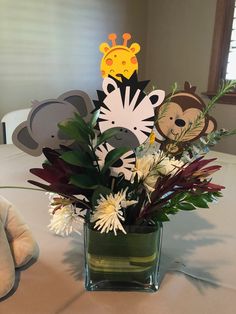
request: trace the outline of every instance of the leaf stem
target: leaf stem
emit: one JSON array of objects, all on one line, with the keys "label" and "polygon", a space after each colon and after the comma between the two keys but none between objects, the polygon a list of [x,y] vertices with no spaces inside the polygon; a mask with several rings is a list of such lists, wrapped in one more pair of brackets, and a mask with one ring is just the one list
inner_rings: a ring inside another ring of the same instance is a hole
[{"label": "leaf stem", "polygon": [[27,187],[17,186],[0,186],[0,189],[12,189],[10,188],[15,189],[24,189],[28,190],[41,191],[45,192],[45,190],[41,189]]}]

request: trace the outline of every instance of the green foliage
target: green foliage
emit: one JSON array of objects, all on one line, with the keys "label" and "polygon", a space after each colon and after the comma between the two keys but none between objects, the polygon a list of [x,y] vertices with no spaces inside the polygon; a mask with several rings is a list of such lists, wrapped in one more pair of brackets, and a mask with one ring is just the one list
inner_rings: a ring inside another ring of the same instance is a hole
[{"label": "green foliage", "polygon": [[[187,135],[191,137],[195,132],[201,125],[202,124],[202,120],[204,119],[206,114],[210,111],[221,97],[230,92],[233,91],[236,86],[236,81],[232,80],[228,81],[222,81],[222,82],[216,94],[209,102],[206,106],[204,110],[198,115],[191,125],[190,125],[182,130],[175,139],[176,143],[177,143],[181,142],[183,138]],[[188,145],[186,149],[189,149]]]},{"label": "green foliage", "polygon": [[236,135],[236,129],[230,130],[221,129],[212,132],[202,137],[198,140],[194,142],[190,145],[188,147],[188,151],[184,152],[183,157],[183,161],[190,150],[191,152],[191,153],[193,157],[197,157],[199,156],[207,153],[211,147],[215,146],[219,141],[225,137],[231,136],[232,135]]},{"label": "green foliage", "polygon": [[216,94],[209,102],[206,107],[206,108],[203,113],[204,115],[210,111],[221,97],[228,93],[232,92],[235,89],[236,85],[236,80],[224,80],[226,81],[222,81],[218,90]]},{"label": "green foliage", "polygon": [[74,121],[64,121],[63,123],[59,124],[59,129],[64,133],[71,139],[78,141],[80,143],[85,144],[88,142],[89,138],[88,133],[86,133],[84,129],[79,126],[79,124]]},{"label": "green foliage", "polygon": [[100,169],[96,152],[96,148],[117,134],[120,128],[112,128],[98,135],[95,133],[94,129],[96,126],[99,115],[99,109],[93,113],[89,123],[86,123],[81,116],[77,112],[73,119],[65,121],[59,125],[60,130],[66,134],[71,139],[75,141],[72,147],[68,150],[62,147],[60,158],[66,163],[72,166],[76,166],[78,167],[76,171],[72,171],[69,178],[69,184],[81,189],[90,190],[92,194],[88,201],[92,204],[93,208],[97,203],[97,201],[100,197],[100,195],[107,195],[112,191],[110,186],[111,182],[109,175],[109,168],[125,153],[131,149],[127,148],[118,148],[114,149],[108,153],[105,159],[104,166]]},{"label": "green foliage", "polygon": [[96,147],[97,147],[108,140],[109,139],[113,137],[118,133],[119,129],[120,128],[111,128],[113,129],[109,129],[100,134],[100,136],[98,138]]},{"label": "green foliage", "polygon": [[100,183],[97,176],[90,176],[86,174],[72,174],[70,178],[70,183],[78,187],[85,189],[96,189]]},{"label": "green foliage", "polygon": [[90,155],[81,151],[69,151],[62,153],[61,158],[61,159],[70,164],[83,167],[92,169],[94,168],[93,161],[90,156]]},{"label": "green foliage", "polygon": [[106,172],[108,169],[110,167],[117,161],[119,160],[121,156],[128,152],[131,149],[124,147],[120,147],[122,148],[116,148],[110,151],[106,156],[104,165],[102,169],[102,173]]},{"label": "green foliage", "polygon": [[93,114],[89,122],[90,127],[93,128],[96,126],[97,122],[100,112],[100,110],[96,110]]},{"label": "green foliage", "polygon": [[145,219],[151,219],[156,222],[159,221],[163,222],[165,221],[169,221],[168,215],[173,215],[177,214],[180,210],[186,211],[190,211],[194,210],[198,208],[209,208],[208,204],[213,202],[217,200],[217,198],[223,195],[219,192],[205,192],[200,194],[196,193],[190,193],[188,191],[184,192],[181,192],[175,195],[171,198],[169,200],[165,205],[160,205],[158,204],[150,207],[150,214]]},{"label": "green foliage", "polygon": [[[152,224],[158,222],[169,221],[169,215],[173,215],[181,211],[190,211],[200,208],[209,208],[208,204],[214,201],[221,196],[220,192],[211,192],[210,189],[220,190],[222,187],[212,184],[211,186],[209,180],[201,181],[195,173],[202,171],[203,179],[208,168],[201,169],[210,161],[196,160],[190,163],[183,169],[182,168],[173,175],[169,174],[165,176],[159,175],[153,192],[147,191],[144,185],[144,178],[140,179],[137,173],[131,180],[126,180],[123,174],[115,178],[110,176],[111,168],[125,154],[130,151],[130,147],[125,147],[115,148],[108,152],[102,166],[96,154],[96,149],[118,133],[119,128],[111,128],[100,134],[95,130],[100,111],[95,111],[87,124],[78,113],[73,119],[65,121],[59,125],[60,130],[65,133],[68,137],[74,141],[71,147],[61,147],[60,152],[49,148],[43,149],[48,162],[42,169],[35,168],[30,171],[49,183],[48,185],[33,181],[30,181],[41,188],[61,194],[63,197],[67,197],[74,201],[84,205],[87,211],[85,219],[89,222],[89,218],[102,195],[105,197],[111,193],[126,192],[126,200],[135,200],[136,202],[126,209],[122,207],[125,220],[125,224]],[[221,130],[213,132],[200,141],[204,148],[212,145],[222,137],[236,134],[236,130],[230,131]],[[80,200],[75,196],[83,194],[86,199],[84,202]],[[175,83],[171,96],[175,93],[177,86]],[[228,90],[228,84],[222,91]],[[187,175],[184,175],[184,170]],[[166,105],[168,106],[168,99]]]}]

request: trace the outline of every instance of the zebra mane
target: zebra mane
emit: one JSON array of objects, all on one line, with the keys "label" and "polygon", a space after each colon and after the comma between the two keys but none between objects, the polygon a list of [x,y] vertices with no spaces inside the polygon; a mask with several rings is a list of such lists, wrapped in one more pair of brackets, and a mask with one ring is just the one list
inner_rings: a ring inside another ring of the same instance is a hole
[{"label": "zebra mane", "polygon": [[[138,81],[137,72],[135,71],[129,79],[126,78],[122,75],[121,74],[122,81],[120,81],[113,77],[109,75],[109,77],[113,79],[116,83],[120,91],[123,102],[124,102],[125,98],[125,93],[126,87],[130,86],[130,98],[132,99],[138,89],[141,91],[137,100],[136,105],[137,106],[142,100],[146,95],[144,91],[145,88],[149,82],[149,80],[143,81]],[[101,90],[97,90],[97,92],[98,100],[94,100],[95,110],[101,109],[100,108],[102,104],[103,106],[103,102],[107,95]]]}]

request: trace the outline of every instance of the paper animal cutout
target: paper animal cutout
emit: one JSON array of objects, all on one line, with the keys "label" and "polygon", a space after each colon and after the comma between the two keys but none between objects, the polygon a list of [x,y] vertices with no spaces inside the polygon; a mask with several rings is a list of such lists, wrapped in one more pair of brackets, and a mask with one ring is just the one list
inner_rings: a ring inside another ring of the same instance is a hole
[{"label": "paper animal cutout", "polygon": [[[125,178],[130,181],[131,175],[131,171],[132,169],[135,165],[135,156],[134,152],[131,150],[126,153],[111,167],[110,168],[111,172],[111,176],[116,177],[120,174],[123,173]],[[100,145],[97,150],[96,154],[99,158],[99,166],[103,166],[105,159],[105,158],[109,151],[110,151],[115,148],[113,147],[107,143],[103,144],[105,145]]]},{"label": "paper animal cutout", "polygon": [[74,117],[74,113],[77,112],[87,121],[89,121],[91,111],[95,108],[90,98],[85,92],[78,90],[73,90],[63,94],[56,99],[50,99],[39,102],[34,100],[32,108],[28,115],[27,120],[23,122],[14,130],[12,138],[14,144],[23,151],[31,155],[36,156],[41,155],[43,147],[49,147],[53,149],[59,149],[61,144],[69,146],[73,144],[73,140],[68,139],[65,134],[64,134],[59,130],[58,125],[61,122]]},{"label": "paper animal cutout", "polygon": [[162,143],[161,148],[173,155],[177,155],[181,153],[184,147],[193,141],[215,130],[217,125],[215,119],[207,114],[203,114],[206,107],[203,101],[199,96],[195,94],[196,88],[195,86],[191,86],[189,82],[185,82],[184,90],[171,95],[172,94],[166,96],[166,101],[156,109],[156,115],[157,117],[155,125],[158,132],[164,138],[160,142]]},{"label": "paper animal cutout", "polygon": [[112,41],[112,48],[105,42],[100,45],[100,50],[104,55],[101,61],[101,66],[100,66],[102,77],[104,78],[110,75],[121,81],[121,75],[127,78],[130,78],[134,71],[138,71],[138,63],[136,55],[140,50],[140,46],[138,43],[134,43],[129,47],[127,47],[127,42],[132,36],[128,33],[124,33],[122,36],[124,40],[122,45],[116,45],[116,38],[117,38],[116,34],[111,34],[107,37]]},{"label": "paper animal cutout", "polygon": [[[121,172],[123,172],[128,180],[132,173],[126,169],[130,170],[133,166],[135,159],[132,151],[145,142],[149,137],[154,126],[154,121],[155,117],[154,108],[160,105],[164,99],[166,93],[162,90],[155,90],[148,94],[144,93],[144,89],[149,81],[138,81],[136,72],[135,71],[129,80],[122,76],[122,82],[110,77],[103,79],[103,91],[98,91],[98,101],[94,101],[96,109],[100,109],[100,113],[98,121],[98,125],[101,132],[114,128],[119,128],[119,133],[115,136],[107,141],[110,147],[106,150],[120,147],[130,147],[131,149],[125,158],[129,156],[129,165],[121,162],[119,169],[111,169],[117,175]],[[104,150],[101,149],[96,152],[102,163],[105,159]],[[132,155],[133,160],[130,159]]]}]

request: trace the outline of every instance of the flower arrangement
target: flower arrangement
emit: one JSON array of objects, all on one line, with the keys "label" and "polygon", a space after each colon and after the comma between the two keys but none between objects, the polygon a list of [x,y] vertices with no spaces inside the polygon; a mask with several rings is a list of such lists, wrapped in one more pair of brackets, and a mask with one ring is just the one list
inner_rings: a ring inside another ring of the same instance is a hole
[{"label": "flower arrangement", "polygon": [[[208,204],[214,202],[217,198],[222,196],[221,191],[223,186],[212,183],[211,175],[221,167],[217,165],[211,165],[216,159],[205,159],[205,155],[209,148],[223,136],[235,133],[226,131],[216,131],[216,122],[207,134],[205,125],[211,121],[208,114],[215,101],[234,86],[235,82],[225,83],[213,101],[202,110],[195,112],[193,119],[185,118],[186,125],[178,126],[181,131],[174,139],[166,139],[160,144],[153,140],[153,134],[154,122],[157,130],[163,128],[161,120],[169,116],[170,107],[177,103],[177,97],[180,92],[175,87],[170,95],[166,97],[156,112],[156,116],[149,113],[133,126],[131,120],[136,117],[140,118],[133,108],[130,112],[125,128],[120,119],[127,119],[118,111],[127,106],[126,111],[132,106],[143,109],[142,104],[148,106],[148,101],[152,104],[157,93],[143,94],[137,106],[138,98],[148,82],[138,82],[136,72],[128,79],[123,76],[121,81],[111,77],[104,79],[103,91],[98,91],[99,100],[95,102],[95,108],[91,119],[87,123],[77,112],[74,118],[60,123],[58,128],[74,143],[69,146],[61,145],[60,149],[43,148],[46,159],[42,169],[34,168],[29,171],[50,184],[30,180],[29,182],[45,190],[50,192],[50,213],[52,218],[49,228],[59,234],[67,235],[74,231],[79,231],[78,226],[82,220],[89,222],[93,229],[105,233],[112,232],[116,235],[121,232],[126,234],[132,225],[151,226],[164,221],[169,221],[169,214],[175,214],[181,210],[189,211],[198,208],[208,208]],[[133,136],[132,130],[140,131],[146,134],[140,141],[140,135]],[[132,93],[132,100],[127,99],[128,92]],[[193,91],[189,92],[189,97],[195,97]],[[180,119],[174,118],[176,124],[181,123]],[[121,133],[128,136],[121,137]],[[105,129],[104,124],[108,125]]]},{"label": "flower arrangement", "polygon": [[[236,134],[236,130],[217,130],[217,123],[209,112],[221,96],[235,89],[236,81],[223,82],[217,93],[206,106],[203,100],[196,92],[196,88],[186,81],[183,90],[179,90],[176,83],[168,95],[162,90],[154,89],[148,92],[146,88],[149,81],[139,81],[137,76],[138,62],[136,56],[140,49],[139,44],[135,43],[128,47],[127,42],[132,36],[125,32],[123,45],[116,45],[116,34],[110,34],[111,47],[106,43],[100,44],[100,50],[104,55],[101,62],[102,89],[97,92],[97,99],[93,103],[85,91],[75,90],[64,93],[56,99],[45,100],[41,102],[35,101],[27,120],[16,128],[13,135],[13,143],[27,153],[37,156],[43,152],[46,158],[41,168],[34,168],[30,170],[40,181],[28,180],[32,184],[49,193],[49,211],[51,219],[48,229],[63,236],[76,232],[80,234],[81,222],[85,222],[84,227],[85,269],[85,287],[89,290],[127,290],[156,291],[159,285],[158,272],[160,259],[162,224],[180,211],[190,211],[200,208],[208,208],[210,204],[222,196],[221,192],[224,187],[212,182],[212,174],[222,167],[213,163],[216,159],[204,158],[211,147],[224,137]],[[45,125],[41,119],[50,117],[50,126]]]}]

